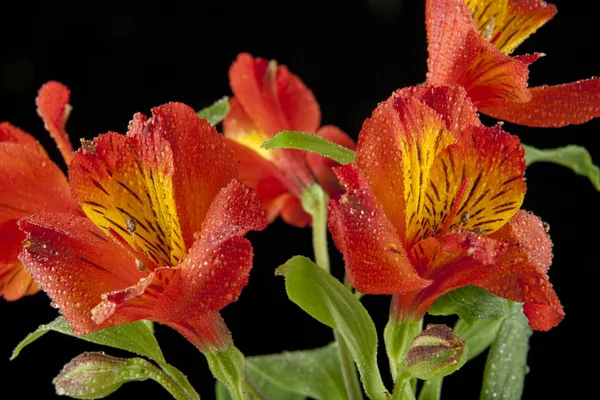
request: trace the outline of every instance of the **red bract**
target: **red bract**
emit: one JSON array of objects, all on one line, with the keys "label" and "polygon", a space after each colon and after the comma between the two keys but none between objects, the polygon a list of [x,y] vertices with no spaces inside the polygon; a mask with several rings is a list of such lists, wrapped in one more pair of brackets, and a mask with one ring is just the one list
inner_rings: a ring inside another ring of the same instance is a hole
[{"label": "red bract", "polygon": [[336,173],[348,192],[339,200],[330,202],[330,228],[337,247],[343,252],[349,279],[356,289],[366,294],[394,294],[392,317],[398,320],[407,318],[419,320],[439,296],[462,286],[475,285],[507,299],[525,303],[524,310],[533,329],[548,330],[559,322],[564,314],[546,274],[552,257],[550,240],[539,218],[519,209],[525,192],[523,150],[518,139],[497,126],[489,128],[482,125],[463,88],[459,86],[434,87],[427,85],[399,90],[379,106],[365,122],[359,136],[355,163],[336,168]]},{"label": "red bract", "polygon": [[232,65],[229,74],[230,84],[235,97],[231,99],[231,109],[223,123],[224,134],[239,161],[240,180],[256,190],[267,209],[269,222],[279,215],[288,223],[301,227],[311,223],[311,217],[301,208],[300,199],[304,189],[317,181],[332,198],[338,198],[343,190],[330,168],[338,164],[318,155],[294,150],[269,150],[261,148],[262,144],[276,133],[284,130],[301,131],[316,134],[341,145],[353,149],[355,143],[343,132],[335,126],[324,126],[319,129],[320,121],[320,109],[312,93],[297,76],[293,75],[285,66],[277,66],[276,62],[253,57],[243,52]]},{"label": "red bract", "polygon": [[509,56],[517,46],[556,14],[556,7],[541,0],[427,0],[426,17],[429,56],[427,82],[436,85],[456,83],[464,87],[478,110],[493,117],[523,125],[539,127],[558,127],[573,124],[580,124],[600,115],[600,79],[591,79],[560,85],[528,88],[528,66],[544,54]]},{"label": "red bract", "polygon": [[[78,206],[71,196],[66,177],[59,167],[49,158],[40,143],[27,133],[7,122],[1,122],[0,127],[0,294],[7,300],[16,300],[39,291],[39,287],[28,272],[22,265],[18,258],[25,236],[18,230],[17,220],[31,214],[44,211],[80,214]],[[47,82],[40,90],[37,98],[38,112],[61,150],[66,162],[72,157],[72,150],[64,127],[68,114],[69,89],[57,82]],[[61,137],[54,136],[53,129],[47,121],[61,114]]]},{"label": "red bract", "polygon": [[111,132],[99,136],[76,153],[69,167],[70,189],[89,218],[44,213],[20,220],[20,227],[28,237],[20,258],[60,310],[75,332],[81,334],[140,319],[150,319],[173,327],[202,350],[224,347],[230,340],[229,332],[218,311],[236,299],[247,282],[252,263],[252,248],[248,240],[238,234],[244,230],[265,228],[265,212],[254,192],[236,180],[237,168],[232,152],[214,128],[183,103],[170,103],[153,109],[151,119],[137,113],[131,122],[126,136]]}]

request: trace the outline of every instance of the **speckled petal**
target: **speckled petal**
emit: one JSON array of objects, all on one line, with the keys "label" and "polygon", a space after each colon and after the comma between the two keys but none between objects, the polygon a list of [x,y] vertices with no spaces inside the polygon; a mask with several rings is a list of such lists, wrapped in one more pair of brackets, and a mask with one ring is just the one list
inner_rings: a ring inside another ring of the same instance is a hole
[{"label": "speckled petal", "polygon": [[499,119],[523,125],[535,127],[562,127],[571,124],[581,124],[600,116],[600,77],[561,85],[536,87],[530,89],[531,97],[530,102],[520,103],[513,102],[506,99],[496,99],[481,108],[481,112]]},{"label": "speckled petal", "polygon": [[428,285],[429,281],[421,279],[410,262],[397,233],[368,187],[366,181],[353,163],[334,169],[347,191],[338,201],[330,201],[329,206],[330,218],[329,227],[336,245],[343,254],[349,280],[358,291],[369,294],[388,294],[401,293],[420,289]]},{"label": "speckled petal", "polygon": [[417,316],[424,314],[436,298],[456,288],[469,285],[478,286],[504,298],[525,303],[524,310],[529,319],[532,328],[538,330],[548,330],[559,323],[565,314],[546,274],[552,257],[550,240],[539,218],[520,210],[503,228],[488,236],[481,236],[468,232],[437,238],[429,238],[417,244],[410,255],[413,261],[424,277],[431,279],[434,283],[417,294],[412,294],[412,305],[406,298],[402,303],[413,308]]},{"label": "speckled petal", "polygon": [[91,320],[91,310],[102,301],[102,295],[138,284],[147,274],[138,269],[135,258],[107,236],[87,218],[64,214],[41,213],[21,220],[18,226],[25,232],[27,239],[20,258],[35,279],[58,307],[76,333],[83,334],[110,326],[115,321],[109,320],[99,326]]}]

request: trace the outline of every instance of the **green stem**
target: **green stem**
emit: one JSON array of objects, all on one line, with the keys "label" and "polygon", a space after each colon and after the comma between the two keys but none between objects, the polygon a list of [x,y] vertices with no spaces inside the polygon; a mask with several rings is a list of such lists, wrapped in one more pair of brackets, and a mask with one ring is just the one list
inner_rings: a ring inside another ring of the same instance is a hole
[{"label": "green stem", "polygon": [[190,399],[199,400],[200,397],[193,387],[182,373],[174,367],[164,361],[157,361],[160,367],[184,390],[187,392]]},{"label": "green stem", "polygon": [[441,393],[443,378],[436,378],[425,381],[421,390],[419,394],[419,400],[440,400],[441,396]]},{"label": "green stem", "polygon": [[148,372],[149,377],[154,380],[160,384],[177,400],[189,400],[200,399],[192,394],[189,394],[178,382],[169,375],[162,370],[146,360],[142,359],[138,359],[142,361],[139,362]]},{"label": "green stem", "polygon": [[301,200],[304,210],[308,212],[312,217],[313,248],[315,255],[315,262],[326,271],[330,272],[330,265],[327,240],[327,206],[328,196],[317,183],[306,189],[302,196]]},{"label": "green stem", "polygon": [[[312,217],[313,246],[315,255],[315,260],[317,264],[326,271],[330,273],[330,264],[328,251],[327,232],[327,206],[328,196],[317,183],[306,189],[302,197],[302,204],[304,208]],[[338,353],[345,387],[349,400],[362,400],[363,396],[356,368],[351,354],[342,336],[335,330],[333,331],[335,340],[338,344]]]},{"label": "green stem", "polygon": [[407,370],[403,370],[398,377],[394,386],[394,390],[392,396],[392,400],[416,400],[414,392],[411,383],[411,375]]}]

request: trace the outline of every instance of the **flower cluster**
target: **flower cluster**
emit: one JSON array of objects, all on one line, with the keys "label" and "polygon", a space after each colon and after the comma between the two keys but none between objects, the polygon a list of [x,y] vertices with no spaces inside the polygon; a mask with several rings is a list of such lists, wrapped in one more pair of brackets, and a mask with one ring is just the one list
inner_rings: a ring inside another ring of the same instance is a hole
[{"label": "flower cluster", "polygon": [[[441,297],[460,288],[475,286],[496,297],[523,304],[521,309],[533,330],[547,331],[560,323],[565,314],[548,276],[553,247],[542,220],[521,208],[526,191],[524,150],[518,138],[503,130],[501,122],[489,128],[481,123],[478,112],[523,125],[556,127],[585,122],[600,115],[600,79],[592,79],[559,86],[528,88],[528,68],[541,54],[510,56],[519,44],[556,14],[556,8],[539,0],[426,0],[426,19],[429,53],[427,80],[423,85],[399,89],[376,106],[358,134],[358,144],[336,126],[321,126],[320,108],[311,90],[284,66],[243,52],[233,63],[228,74],[231,88],[230,110],[222,121],[222,134],[188,105],[172,102],[151,109],[151,116],[135,113],[125,134],[108,132],[86,141],[74,152],[65,129],[70,110],[68,88],[57,82],[49,82],[38,91],[37,110],[69,168],[67,177],[32,136],[4,121],[0,126],[0,296],[13,301],[43,289],[77,336],[147,319],[174,328],[207,356],[212,373],[225,384],[235,399],[258,398],[257,381],[243,371],[246,363],[219,311],[236,300],[248,282],[253,263],[253,248],[245,233],[264,229],[279,216],[290,225],[319,229],[316,213],[302,201],[309,188],[320,185],[329,203],[311,205],[328,209],[328,229],[344,260],[350,290],[365,294],[391,295],[390,326],[412,326],[400,344],[397,334],[385,333],[395,387],[393,396],[413,390],[407,382],[414,377],[427,380],[451,373],[467,361],[466,343],[446,326],[432,326],[418,335],[424,316]],[[353,327],[350,312],[334,297],[338,282],[323,271],[310,276],[315,288],[325,279],[331,290],[301,301],[288,292],[295,303],[317,304],[307,312],[339,332],[340,364],[354,357],[368,396],[377,399],[387,396],[378,376],[363,369],[367,359],[357,332],[369,331],[368,324]],[[307,152],[296,148],[266,149],[262,144],[287,131],[299,132],[325,146],[355,156],[353,163],[330,159],[316,147]],[[81,369],[88,377],[91,363],[110,364],[111,369],[127,368],[128,362],[91,353],[62,372],[60,392],[68,394],[71,380],[81,396],[82,380],[71,376]],[[288,285],[294,285],[290,265],[285,273]],[[181,384],[180,376],[165,368],[165,373]],[[315,247],[326,246],[315,237]]]}]

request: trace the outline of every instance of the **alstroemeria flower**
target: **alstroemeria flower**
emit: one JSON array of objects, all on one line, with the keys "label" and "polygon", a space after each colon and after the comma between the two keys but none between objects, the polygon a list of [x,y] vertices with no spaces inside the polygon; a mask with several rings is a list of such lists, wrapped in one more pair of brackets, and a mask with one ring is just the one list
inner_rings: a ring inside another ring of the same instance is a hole
[{"label": "alstroemeria flower", "polygon": [[479,122],[475,109],[461,86],[436,87],[426,84],[420,87],[399,90],[377,107],[360,132],[355,163],[334,169],[348,191],[340,200],[330,202],[330,228],[337,247],[343,252],[350,283],[363,294],[394,294],[391,316],[399,321],[407,319],[419,320],[439,296],[459,287],[473,285],[505,298],[524,303],[524,310],[533,329],[546,330],[556,325],[564,314],[547,275],[552,256],[550,240],[539,218],[520,209],[525,192],[524,171],[524,152],[517,137],[504,132],[499,125],[489,129]]},{"label": "alstroemeria flower", "polygon": [[248,278],[252,263],[252,247],[247,239],[238,235],[241,230],[260,230],[266,226],[265,213],[254,191],[237,181],[237,167],[233,154],[215,128],[184,104],[170,103],[153,109],[151,119],[138,113],[130,123],[127,135],[110,132],[99,136],[78,150],[69,166],[70,189],[89,218],[45,213],[22,219],[18,224],[27,236],[21,257],[25,265],[58,307],[75,332],[81,334],[140,319],[148,319],[171,326],[202,350],[223,347],[230,342],[230,334],[219,313],[220,309],[237,299]]},{"label": "alstroemeria flower", "polygon": [[[31,214],[44,211],[55,212],[80,213],[79,207],[71,196],[66,177],[59,167],[51,160],[38,141],[32,136],[7,122],[1,122],[0,127],[0,295],[7,300],[16,300],[39,291],[38,285],[21,263],[18,258],[25,236],[18,230],[17,220]],[[36,100],[38,112],[62,153],[66,163],[72,158],[72,148],[64,128],[70,110],[69,101],[70,94],[68,88],[57,82],[47,82],[40,90]]]},{"label": "alstroemeria flower", "polygon": [[263,143],[275,134],[284,130],[300,131],[313,133],[351,149],[356,145],[344,132],[334,126],[324,126],[319,129],[321,116],[319,106],[312,93],[299,78],[290,72],[285,66],[260,58],[254,59],[250,54],[242,53],[232,65],[229,72],[230,85],[235,97],[230,100],[231,109],[223,123],[223,131],[228,143],[234,150],[238,161],[241,181],[254,188],[267,208],[268,220],[272,222],[279,214],[287,223],[300,227],[310,224],[312,218],[302,209],[300,198],[307,187],[316,182],[320,184],[331,198],[339,198],[343,190],[331,169],[336,163],[319,155],[295,150],[268,150],[260,147]]},{"label": "alstroemeria flower", "polygon": [[427,81],[435,85],[455,83],[462,85],[479,111],[493,117],[523,125],[538,127],[559,127],[571,124],[580,124],[600,115],[600,79],[596,78],[559,85],[528,88],[528,67],[543,54],[509,56],[517,46],[556,14],[556,7],[541,0],[426,0],[426,19],[429,55]]}]

